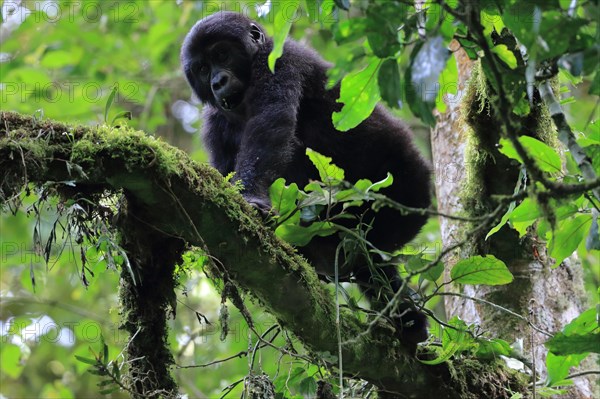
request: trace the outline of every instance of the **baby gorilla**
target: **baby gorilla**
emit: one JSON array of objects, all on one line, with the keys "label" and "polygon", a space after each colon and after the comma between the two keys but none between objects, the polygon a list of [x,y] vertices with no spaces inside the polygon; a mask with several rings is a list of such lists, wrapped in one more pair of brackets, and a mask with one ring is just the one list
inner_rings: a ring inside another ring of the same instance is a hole
[{"label": "baby gorilla", "polygon": [[[182,46],[181,59],[185,75],[194,92],[204,104],[203,139],[213,165],[224,175],[235,172],[234,178],[243,182],[243,195],[248,202],[265,213],[271,208],[267,190],[277,177],[281,177],[302,187],[312,179],[318,179],[318,173],[305,154],[307,147],[333,158],[333,162],[345,170],[349,182],[364,178],[374,181],[384,179],[389,171],[393,175],[394,183],[382,192],[393,200],[410,207],[425,208],[430,205],[430,169],[413,144],[411,132],[404,124],[390,115],[381,105],[377,106],[370,117],[348,132],[337,131],[332,124],[331,114],[341,109],[338,85],[331,89],[326,89],[328,64],[316,52],[290,40],[286,41],[282,56],[277,60],[274,74],[269,70],[267,61],[274,44],[258,24],[240,14],[229,12],[219,12],[201,20],[190,30]],[[379,249],[391,252],[400,248],[414,237],[426,221],[426,215],[402,214],[395,209],[384,208],[364,216],[365,208],[356,208],[355,215],[372,226],[366,238]],[[379,267],[374,272],[363,258],[347,262],[339,273],[348,276],[352,274],[376,310],[382,309],[402,286],[402,281],[395,266]],[[412,348],[427,337],[427,318],[407,302],[400,305],[401,315],[394,317],[403,343]],[[300,249],[321,275],[332,276],[336,248],[341,239],[331,236],[316,238],[306,247]]]}]

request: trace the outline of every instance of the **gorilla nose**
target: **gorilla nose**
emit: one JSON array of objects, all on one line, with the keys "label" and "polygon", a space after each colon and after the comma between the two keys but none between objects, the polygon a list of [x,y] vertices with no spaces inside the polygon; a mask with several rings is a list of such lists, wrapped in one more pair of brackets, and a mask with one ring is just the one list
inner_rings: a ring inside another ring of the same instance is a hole
[{"label": "gorilla nose", "polygon": [[213,91],[217,91],[227,86],[229,79],[229,77],[227,73],[223,72],[218,72],[211,80],[211,86],[213,90]]}]

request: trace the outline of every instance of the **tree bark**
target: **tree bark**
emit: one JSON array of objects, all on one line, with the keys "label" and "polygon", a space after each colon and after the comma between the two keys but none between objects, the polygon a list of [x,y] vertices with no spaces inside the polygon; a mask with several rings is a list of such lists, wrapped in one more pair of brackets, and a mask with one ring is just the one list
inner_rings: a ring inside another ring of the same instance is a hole
[{"label": "tree bark", "polygon": [[[509,341],[523,339],[526,356],[532,359],[537,381],[545,378],[545,361],[547,352],[542,344],[549,338],[548,333],[556,332],[582,312],[586,301],[581,270],[573,257],[554,270],[550,266],[554,263],[547,257],[545,245],[531,232],[521,239],[507,226],[485,241],[486,232],[476,237],[465,237],[465,231],[472,230],[472,223],[442,217],[440,221],[443,246],[448,247],[467,238],[471,240],[445,258],[445,281],[450,281],[450,269],[458,260],[477,255],[492,254],[505,262],[516,279],[511,284],[498,286],[461,286],[449,284],[448,292],[459,293],[464,296],[446,296],[445,301],[447,315],[458,316],[466,322],[479,325],[492,336]],[[498,140],[497,124],[486,106],[478,101],[487,101],[474,94],[474,85],[482,84],[481,76],[474,72],[477,66],[455,42],[454,54],[459,72],[459,96],[447,102],[447,112],[438,116],[438,121],[432,135],[432,147],[436,179],[436,188],[439,212],[454,215],[481,216],[481,210],[489,210],[493,194],[511,195],[516,187],[518,172],[493,146]],[[592,398],[592,386],[587,378],[578,378],[569,392],[568,398]],[[465,298],[465,296],[491,302],[520,315],[526,319],[514,317],[498,308]],[[490,151],[486,157],[477,151]],[[481,142],[489,142],[493,145],[486,146]]]}]

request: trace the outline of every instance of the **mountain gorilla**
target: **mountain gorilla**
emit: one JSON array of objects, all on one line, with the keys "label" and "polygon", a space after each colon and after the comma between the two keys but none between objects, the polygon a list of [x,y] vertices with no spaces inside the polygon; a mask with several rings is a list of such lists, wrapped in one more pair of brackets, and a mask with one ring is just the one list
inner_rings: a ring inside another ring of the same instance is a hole
[{"label": "mountain gorilla", "polygon": [[[267,60],[274,44],[259,25],[242,15],[231,12],[219,12],[201,20],[190,30],[182,46],[181,59],[185,75],[194,92],[204,104],[203,139],[213,165],[224,175],[235,172],[234,178],[243,182],[243,195],[248,202],[263,212],[268,212],[271,207],[267,191],[276,178],[281,177],[302,187],[312,179],[318,179],[318,173],[305,154],[307,147],[333,158],[333,162],[344,169],[349,182],[364,178],[374,181],[384,179],[389,171],[395,182],[383,192],[395,201],[410,207],[426,208],[430,205],[430,169],[413,144],[410,129],[392,117],[381,105],[377,106],[370,117],[349,132],[338,132],[332,124],[331,114],[340,110],[339,85],[331,89],[326,89],[328,64],[316,52],[290,40],[286,41],[282,56],[277,60],[274,74],[269,70]],[[426,216],[414,214],[403,215],[396,210],[384,208],[363,219],[373,225],[366,238],[378,248],[387,251],[397,250],[415,236],[426,221]],[[363,257],[362,261],[344,266],[340,273],[352,274],[370,300],[372,307],[380,310],[403,284],[395,266],[380,267],[374,275]],[[402,340],[410,348],[427,338],[427,318],[406,302],[400,306],[401,314],[394,317]],[[299,249],[313,264],[321,275],[333,275],[335,250],[341,239],[333,237],[315,238],[307,247]],[[364,212],[364,208],[354,212],[358,218]],[[381,283],[387,278],[389,284]]]}]

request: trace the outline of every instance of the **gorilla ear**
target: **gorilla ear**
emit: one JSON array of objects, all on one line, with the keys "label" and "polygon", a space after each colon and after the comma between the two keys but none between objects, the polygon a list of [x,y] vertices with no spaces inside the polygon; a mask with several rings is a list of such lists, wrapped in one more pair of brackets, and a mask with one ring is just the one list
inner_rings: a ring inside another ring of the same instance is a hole
[{"label": "gorilla ear", "polygon": [[264,42],[264,34],[259,27],[255,24],[251,24],[250,31],[250,35],[253,41],[258,44],[263,44]]}]

